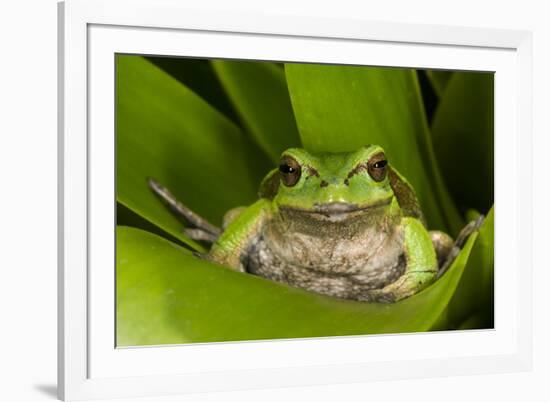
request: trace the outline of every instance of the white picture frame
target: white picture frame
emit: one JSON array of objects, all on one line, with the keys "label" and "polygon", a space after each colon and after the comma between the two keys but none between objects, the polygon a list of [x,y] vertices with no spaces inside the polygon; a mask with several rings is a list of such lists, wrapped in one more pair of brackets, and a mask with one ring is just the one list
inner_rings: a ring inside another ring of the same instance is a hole
[{"label": "white picture frame", "polygon": [[[526,370],[531,368],[531,227],[531,164],[518,166],[520,159],[531,160],[531,33],[518,31],[347,20],[331,20],[263,14],[240,14],[190,7],[174,0],[70,0],[59,4],[59,220],[59,397],[65,400],[153,396],[193,392],[304,385]],[[442,333],[231,343],[124,349],[114,349],[113,220],[114,158],[109,157],[113,149],[113,100],[113,54],[119,52],[149,54],[360,64],[495,71],[495,196],[499,205],[495,220],[496,236],[495,331],[454,331]],[[352,50],[367,46],[373,56],[367,60]]]}]

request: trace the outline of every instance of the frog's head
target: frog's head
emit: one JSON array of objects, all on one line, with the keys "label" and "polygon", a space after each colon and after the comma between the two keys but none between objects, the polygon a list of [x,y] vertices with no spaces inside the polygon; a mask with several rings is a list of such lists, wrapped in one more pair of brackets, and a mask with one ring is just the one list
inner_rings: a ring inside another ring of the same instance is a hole
[{"label": "frog's head", "polygon": [[387,206],[391,204],[394,198],[394,194],[388,176],[389,165],[383,149],[376,145],[368,145],[353,152],[313,154],[298,148],[291,148],[282,153],[279,169],[271,173],[261,186],[271,192],[274,204],[279,207],[316,213],[327,216],[339,216],[352,212]]}]

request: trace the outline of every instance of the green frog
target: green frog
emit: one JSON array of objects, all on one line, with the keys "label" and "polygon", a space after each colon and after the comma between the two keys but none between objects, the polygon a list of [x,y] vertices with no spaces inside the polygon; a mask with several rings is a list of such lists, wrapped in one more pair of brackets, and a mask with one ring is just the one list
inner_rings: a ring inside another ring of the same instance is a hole
[{"label": "green frog", "polygon": [[149,180],[150,187],[177,213],[183,216],[190,226],[183,230],[192,239],[211,243],[210,251],[201,257],[238,271],[256,275],[310,291],[339,298],[373,302],[395,302],[415,294],[428,286],[442,275],[455,258],[468,235],[480,226],[482,218],[467,225],[455,241],[444,232],[427,230],[419,202],[412,187],[400,173],[389,164],[383,149],[376,145],[368,145],[353,152],[315,154],[299,148],[291,148],[282,153],[279,166],[268,173],[260,185],[259,199],[251,206],[232,209],[224,216],[222,228],[214,226],[175,199],[169,191],[154,180]]}]

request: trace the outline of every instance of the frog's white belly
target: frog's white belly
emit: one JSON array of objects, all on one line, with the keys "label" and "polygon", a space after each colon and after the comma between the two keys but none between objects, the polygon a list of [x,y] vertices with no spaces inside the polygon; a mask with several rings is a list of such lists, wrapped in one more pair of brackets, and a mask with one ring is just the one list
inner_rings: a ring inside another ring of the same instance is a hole
[{"label": "frog's white belly", "polygon": [[267,225],[264,229],[250,244],[241,262],[248,272],[273,280],[315,292],[341,298],[360,300],[375,300],[373,289],[380,289],[398,279],[405,272],[406,262],[403,250],[403,232],[399,227],[382,222],[364,227],[360,223],[351,224],[307,225],[301,224],[295,225],[286,220]]}]

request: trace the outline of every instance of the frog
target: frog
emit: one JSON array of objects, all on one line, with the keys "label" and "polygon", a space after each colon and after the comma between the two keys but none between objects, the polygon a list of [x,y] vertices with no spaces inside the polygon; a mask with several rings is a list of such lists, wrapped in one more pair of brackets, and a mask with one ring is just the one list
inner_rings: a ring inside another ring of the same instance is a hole
[{"label": "frog", "polygon": [[378,145],[365,145],[353,151],[314,153],[302,148],[289,148],[281,154],[279,165],[270,171],[261,182],[257,201],[248,206],[232,208],[224,216],[221,228],[212,224],[176,199],[169,190],[153,179],[149,179],[149,186],[171,209],[189,224],[184,230],[186,236],[210,245],[209,251],[196,256],[236,271],[254,275],[290,286],[335,298],[368,302],[395,303],[421,292],[441,277],[455,259],[468,236],[480,227],[483,216],[465,226],[455,240],[444,231],[428,230],[419,200],[411,184],[389,161],[383,148]]}]

